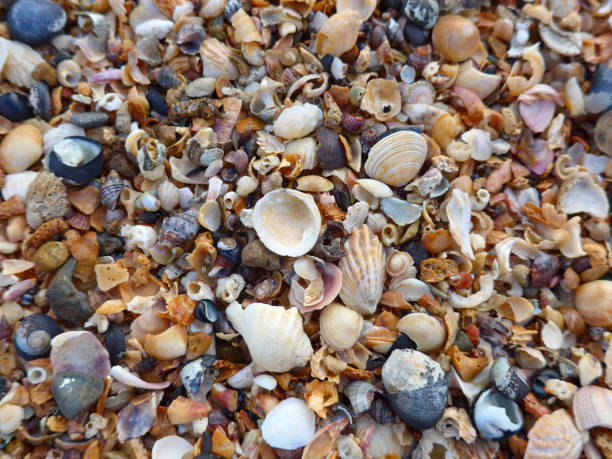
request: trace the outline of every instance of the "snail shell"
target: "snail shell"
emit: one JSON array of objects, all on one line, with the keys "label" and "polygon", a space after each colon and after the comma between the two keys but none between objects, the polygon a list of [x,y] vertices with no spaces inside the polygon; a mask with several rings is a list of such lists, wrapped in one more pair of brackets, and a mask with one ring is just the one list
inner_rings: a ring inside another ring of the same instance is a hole
[{"label": "snail shell", "polygon": [[117,172],[113,170],[109,174],[104,182],[100,187],[101,199],[102,204],[111,210],[115,210],[121,192],[125,187],[126,185]]},{"label": "snail shell", "polygon": [[398,131],[382,138],[372,147],[365,165],[365,170],[368,176],[392,186],[402,186],[407,184],[418,172],[422,166],[427,156],[427,143],[422,135],[412,131]]},{"label": "snail shell", "polygon": [[55,320],[46,314],[35,313],[22,320],[17,327],[14,340],[16,349],[19,355],[26,360],[33,360],[48,356],[51,348],[51,339],[61,333],[61,329]]},{"label": "snail shell", "polygon": [[356,342],[361,333],[363,325],[363,319],[361,315],[354,311],[338,303],[332,303],[323,310],[320,317],[320,325],[321,335],[325,341],[333,348],[337,350],[341,350],[349,348]]},{"label": "snail shell", "polygon": [[480,395],[474,406],[474,416],[475,425],[481,436],[489,440],[501,440],[521,430],[523,426],[523,417],[520,408],[517,403],[501,394],[502,393],[494,393],[489,389]]},{"label": "snail shell", "polygon": [[362,314],[373,314],[382,295],[386,275],[385,268],[386,257],[383,250],[383,246],[377,236],[373,234],[367,225],[363,225],[354,230],[344,246],[346,254],[340,261],[338,266],[342,272],[342,285],[339,295],[346,306]]},{"label": "snail shell", "polygon": [[353,409],[354,414],[357,415],[368,411],[376,393],[382,393],[382,391],[373,385],[365,381],[356,380],[352,382],[344,388],[344,394],[349,400]]}]

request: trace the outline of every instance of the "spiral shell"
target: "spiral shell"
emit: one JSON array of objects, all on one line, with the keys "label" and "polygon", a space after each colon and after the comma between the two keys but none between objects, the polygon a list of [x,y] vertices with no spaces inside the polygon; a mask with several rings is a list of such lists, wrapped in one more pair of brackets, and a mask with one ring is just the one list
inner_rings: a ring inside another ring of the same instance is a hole
[{"label": "spiral shell", "polygon": [[78,63],[72,60],[63,60],[57,67],[57,78],[59,83],[63,86],[70,88],[76,87],[81,78],[81,68]]},{"label": "spiral shell", "polygon": [[407,184],[418,172],[422,166],[427,156],[427,143],[422,135],[412,131],[398,131],[382,138],[372,147],[365,165],[365,170],[368,176],[392,186],[402,186]]},{"label": "spiral shell", "polygon": [[354,230],[344,246],[346,256],[341,259],[338,266],[342,272],[343,283],[339,295],[346,306],[362,314],[373,314],[382,295],[386,275],[385,268],[386,257],[383,250],[383,246],[379,240],[371,231],[366,224]]},{"label": "spiral shell", "polygon": [[102,204],[111,210],[115,210],[121,192],[126,186],[124,182],[116,171],[112,170],[100,188]]},{"label": "spiral shell", "polygon": [[338,351],[349,348],[356,342],[360,335],[363,325],[363,319],[361,315],[339,303],[332,303],[323,310],[320,317],[320,322],[321,335],[325,342]]},{"label": "spiral shell", "polygon": [[580,456],[585,438],[578,430],[574,424],[572,418],[565,409],[559,409],[550,414],[540,417],[529,431],[527,435],[529,439],[525,453],[524,458],[529,459],[541,459],[553,457],[572,459],[576,459]]}]

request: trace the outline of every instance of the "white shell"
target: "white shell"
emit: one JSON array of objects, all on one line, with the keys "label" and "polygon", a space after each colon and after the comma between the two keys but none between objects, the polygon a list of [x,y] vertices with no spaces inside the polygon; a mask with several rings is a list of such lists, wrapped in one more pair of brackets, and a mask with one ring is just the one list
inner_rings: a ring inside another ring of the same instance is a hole
[{"label": "white shell", "polygon": [[383,250],[383,246],[377,236],[373,234],[366,224],[354,230],[344,246],[346,254],[340,261],[338,266],[342,272],[342,287],[339,294],[344,304],[348,307],[363,314],[373,314],[382,295],[386,275],[385,268],[386,257]]},{"label": "white shell", "polygon": [[274,133],[279,136],[286,139],[296,139],[304,137],[314,131],[323,122],[323,112],[318,106],[308,103],[304,104],[296,104],[283,110],[274,122]]},{"label": "white shell", "polygon": [[393,197],[381,199],[381,207],[384,213],[398,225],[407,225],[412,223],[419,219],[422,213],[422,206],[417,204],[411,203],[405,200]]},{"label": "white shell", "polygon": [[398,330],[405,334],[415,342],[417,346],[417,350],[426,353],[439,348],[444,342],[446,338],[446,332],[438,320],[428,314],[422,313],[411,313],[401,318],[397,324]]},{"label": "white shell", "polygon": [[261,426],[261,431],[263,438],[267,444],[274,448],[280,448],[288,450],[293,450],[299,448],[308,444],[314,436],[315,430],[315,416],[303,400],[295,398],[289,398],[282,401],[271,410],[265,418]]},{"label": "white shell", "polygon": [[175,459],[180,458],[193,450],[193,446],[186,440],[181,437],[175,435],[171,435],[158,439],[153,446],[151,456],[152,459]]},{"label": "white shell", "polygon": [[297,154],[301,156],[304,170],[309,170],[315,168],[317,163],[317,158],[316,154],[317,150],[317,145],[315,140],[311,137],[305,137],[288,143],[283,153],[283,157],[290,155]]},{"label": "white shell", "polygon": [[263,243],[268,249],[279,255],[297,257],[303,255],[312,249],[318,238],[321,225],[321,216],[312,196],[292,189],[278,189],[268,193],[256,203],[252,210],[242,210],[241,219],[249,226],[249,220]]},{"label": "white shell", "polygon": [[332,303],[323,309],[319,320],[321,335],[325,342],[333,348],[337,350],[343,350],[349,348],[356,342],[360,335],[363,327],[363,319],[361,315],[354,311],[338,303]]},{"label": "white shell", "polygon": [[609,212],[609,202],[603,189],[593,180],[592,176],[585,172],[578,172],[563,182],[559,190],[557,197],[557,208],[561,211],[567,214],[574,214],[582,212],[586,213],[596,218],[606,218]]},{"label": "white shell", "polygon": [[389,287],[390,290],[395,290],[401,293],[406,301],[418,301],[424,294],[431,295],[430,287],[424,282],[415,278],[408,278],[406,279],[400,278],[398,279],[393,279]]},{"label": "white shell", "polygon": [[274,390],[277,385],[277,380],[273,376],[266,374],[262,374],[253,378],[253,382],[259,386],[267,390]]},{"label": "white shell", "polygon": [[30,184],[37,176],[38,172],[30,171],[26,171],[13,174],[6,174],[4,186],[2,189],[2,197],[6,200],[15,195],[19,196],[24,203],[26,202],[26,195]]},{"label": "white shell", "polygon": [[449,230],[455,241],[459,246],[463,255],[473,260],[475,257],[470,241],[470,232],[472,228],[471,217],[471,204],[468,194],[457,188],[453,189],[451,198],[448,202],[446,209],[447,216],[449,223]]},{"label": "white shell", "polygon": [[0,38],[0,70],[3,77],[16,86],[23,87],[30,87],[34,84],[34,80],[31,75],[36,66],[45,62],[39,53],[27,45],[19,42]]},{"label": "white shell", "polygon": [[179,190],[174,183],[168,180],[164,180],[158,187],[158,195],[161,207],[168,212],[172,211],[179,203]]},{"label": "white shell", "polygon": [[284,372],[296,367],[303,367],[311,358],[313,351],[309,338],[303,331],[302,319],[297,308],[293,307],[288,309],[261,303],[252,303],[244,310],[239,303],[232,303],[226,310],[228,319],[236,330],[242,335],[249,349],[252,358],[259,370],[275,372]]},{"label": "white shell", "polygon": [[366,174],[370,177],[392,186],[402,186],[407,184],[418,172],[422,166],[427,156],[427,142],[422,135],[412,131],[400,131],[391,134],[378,141],[371,149],[365,165]]}]

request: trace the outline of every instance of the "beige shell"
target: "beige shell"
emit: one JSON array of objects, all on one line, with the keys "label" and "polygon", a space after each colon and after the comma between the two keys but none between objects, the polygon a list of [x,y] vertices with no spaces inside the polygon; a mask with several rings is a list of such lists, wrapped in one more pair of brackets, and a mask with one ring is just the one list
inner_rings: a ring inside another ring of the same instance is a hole
[{"label": "beige shell", "polygon": [[310,192],[326,192],[331,191],[334,187],[333,183],[329,180],[321,176],[317,175],[307,175],[305,176],[298,177],[297,182],[297,189],[301,191]]},{"label": "beige shell", "polygon": [[417,350],[425,353],[433,351],[439,348],[444,342],[446,338],[446,332],[444,328],[436,318],[424,313],[414,313],[408,314],[401,318],[397,324],[397,328],[415,342],[417,346]]},{"label": "beige shell", "polygon": [[25,416],[24,408],[16,404],[6,403],[0,406],[0,434],[5,435],[11,434],[19,428]]},{"label": "beige shell", "polygon": [[344,246],[346,254],[340,261],[338,266],[342,272],[342,287],[339,294],[344,304],[348,307],[362,314],[373,314],[382,295],[386,275],[385,268],[386,257],[382,245],[377,236],[373,234],[366,224],[354,230]]},{"label": "beige shell", "polygon": [[361,101],[361,109],[375,116],[378,121],[388,121],[394,118],[400,112],[402,103],[397,81],[378,78],[369,81],[366,87],[366,91]]},{"label": "beige shell", "polygon": [[241,7],[231,18],[231,23],[235,30],[235,34],[234,38],[237,43],[248,43],[255,42],[259,43],[262,41],[262,37],[257,29],[253,20]]},{"label": "beige shell", "polygon": [[531,319],[534,315],[534,305],[527,299],[521,297],[511,296],[502,305],[497,308],[497,311],[500,316],[516,322],[522,322]]},{"label": "beige shell", "polygon": [[473,443],[477,436],[475,428],[473,426],[469,416],[465,409],[453,407],[447,407],[442,417],[435,426],[436,430],[442,434],[446,438],[453,438],[457,440],[462,440],[468,443]]},{"label": "beige shell", "polygon": [[534,370],[541,369],[545,367],[547,363],[546,359],[541,351],[530,347],[526,347],[522,346],[524,347],[520,347],[514,351],[515,357],[519,366],[526,369],[530,369]]},{"label": "beige shell", "polygon": [[260,303],[250,303],[245,310],[239,303],[234,302],[226,309],[227,317],[231,324],[244,338],[252,358],[258,370],[262,371],[283,372],[288,371],[295,367],[302,367],[307,364],[314,353],[309,339],[303,330],[302,319],[298,309],[294,307],[287,309],[283,307]]},{"label": "beige shell", "polygon": [[501,82],[502,76],[483,72],[475,68],[471,60],[469,60],[459,65],[458,74],[453,84],[454,87],[459,87],[471,90],[483,100],[494,92]]},{"label": "beige shell", "polygon": [[553,458],[578,459],[581,453],[586,437],[579,432],[574,423],[570,414],[564,409],[560,409],[540,417],[529,431],[527,435],[529,440],[524,455],[524,459],[540,459]]},{"label": "beige shell", "polygon": [[212,200],[208,201],[201,206],[198,212],[198,222],[205,228],[210,231],[216,231],[220,228],[221,224],[221,210],[219,205],[216,201]]},{"label": "beige shell", "polygon": [[149,355],[159,360],[168,360],[177,358],[185,355],[187,348],[187,331],[185,327],[181,325],[175,325],[158,334],[148,334],[145,339],[144,344],[144,348]]},{"label": "beige shell", "polygon": [[313,248],[318,238],[321,225],[321,216],[312,196],[292,189],[278,189],[268,193],[256,203],[252,210],[244,209],[241,214],[241,219],[248,227],[251,223],[260,239],[269,250],[280,255],[296,257],[303,255]]},{"label": "beige shell", "polygon": [[400,131],[389,135],[378,141],[371,149],[365,165],[365,171],[368,176],[391,186],[402,186],[407,184],[418,172],[422,166],[427,156],[427,142],[421,134],[411,131]]},{"label": "beige shell", "polygon": [[567,214],[574,214],[582,212],[586,213],[596,218],[606,218],[609,212],[609,202],[603,189],[597,184],[589,173],[585,172],[578,172],[570,177],[562,183],[557,196],[557,208],[561,211]]},{"label": "beige shell", "polygon": [[612,428],[612,391],[602,387],[589,385],[581,388],[576,392],[573,399],[572,408],[576,425],[581,430],[587,430],[596,427]]},{"label": "beige shell", "polygon": [[376,8],[377,4],[377,0],[338,0],[336,3],[336,11],[338,12],[348,10],[356,11],[358,13],[360,20],[365,21],[371,16]]},{"label": "beige shell", "polygon": [[200,50],[203,66],[203,77],[210,77],[215,78],[224,77],[231,81],[239,77],[239,72],[235,63],[237,58],[228,47],[215,38],[208,38],[202,44]]},{"label": "beige shell", "polygon": [[321,336],[329,346],[337,350],[342,350],[350,348],[357,340],[361,333],[363,325],[363,319],[361,315],[339,303],[332,303],[323,309],[319,320]]},{"label": "beige shell", "polygon": [[338,56],[351,49],[356,43],[360,26],[362,22],[360,16],[356,11],[350,10],[345,10],[337,13],[330,17],[323,25],[317,34],[316,43],[316,51],[318,56],[321,57],[327,54]]},{"label": "beige shell", "polygon": [[587,324],[594,326],[598,326],[607,327],[612,326],[612,281],[606,280],[597,280],[585,283],[579,286],[576,292],[575,305]]},{"label": "beige shell", "polygon": [[308,15],[314,6],[316,0],[281,0],[280,5],[286,6],[294,10],[299,12],[304,17]]}]

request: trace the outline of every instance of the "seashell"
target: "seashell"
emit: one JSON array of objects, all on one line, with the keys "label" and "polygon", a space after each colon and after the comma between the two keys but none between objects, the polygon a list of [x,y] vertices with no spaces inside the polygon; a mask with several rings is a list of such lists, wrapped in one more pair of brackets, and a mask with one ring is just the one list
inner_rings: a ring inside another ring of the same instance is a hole
[{"label": "seashell", "polygon": [[463,408],[447,407],[440,421],[436,424],[435,429],[442,434],[443,437],[448,438],[453,438],[457,440],[462,440],[468,443],[473,443],[476,439],[477,434],[470,420],[468,413]]},{"label": "seashell", "polygon": [[529,459],[542,459],[548,457],[555,457],[571,459],[577,459],[581,454],[583,446],[586,441],[585,436],[579,432],[574,423],[570,414],[565,409],[560,409],[540,417],[529,431],[527,435],[529,440],[525,451],[524,458]]},{"label": "seashell", "polygon": [[241,7],[231,17],[231,23],[235,30],[234,40],[239,43],[250,43],[254,42],[261,43],[263,38],[257,29],[253,20]]},{"label": "seashell", "polygon": [[424,282],[420,280],[412,278],[407,279],[402,279],[392,280],[392,284],[390,284],[390,288],[401,293],[406,301],[418,301],[423,295],[427,295],[431,296],[431,291],[428,285]]},{"label": "seashell", "polygon": [[35,266],[33,262],[25,260],[9,259],[5,259],[2,263],[2,271],[0,275],[8,276],[25,272]]},{"label": "seashell", "polygon": [[187,84],[185,88],[185,94],[189,97],[196,98],[208,96],[215,92],[216,82],[216,78],[210,77],[202,77],[194,80]]},{"label": "seashell", "polygon": [[420,218],[423,209],[421,205],[414,204],[402,199],[392,197],[390,198],[385,198],[381,199],[381,208],[386,215],[398,225],[407,225],[414,222]]},{"label": "seashell", "polygon": [[331,191],[334,187],[333,183],[329,180],[325,178],[318,175],[308,175],[304,176],[298,177],[297,182],[297,189],[301,191],[310,192],[326,192]]},{"label": "seashell", "polygon": [[386,266],[386,273],[392,278],[404,279],[411,278],[416,276],[416,269],[414,266],[414,261],[408,252],[400,251],[394,251],[387,257]]},{"label": "seashell", "polygon": [[210,231],[216,231],[220,228],[221,224],[221,210],[218,203],[215,201],[208,201],[203,205],[201,206],[198,212],[198,221],[202,226]]},{"label": "seashell", "polygon": [[117,413],[118,422],[116,427],[117,437],[121,443],[130,438],[137,438],[146,434],[153,426],[155,422],[157,408],[163,396],[163,392],[149,392],[133,398],[123,409]]},{"label": "seashell", "polygon": [[200,49],[200,53],[203,63],[203,77],[220,78],[225,78],[230,81],[237,79],[240,75],[236,63],[236,57],[228,47],[215,38],[208,38],[202,42]]},{"label": "seashell", "polygon": [[33,108],[27,96],[19,92],[7,92],[0,96],[0,116],[2,116],[13,122],[19,122],[33,117],[34,115]]},{"label": "seashell", "polygon": [[471,205],[468,194],[457,188],[453,189],[451,198],[446,207],[446,212],[449,224],[449,230],[455,241],[459,246],[462,254],[471,259],[474,259],[474,254],[470,240],[470,231],[472,230],[471,215]]},{"label": "seashell", "polygon": [[580,33],[570,32],[560,28],[553,23],[546,25],[543,23],[538,23],[538,30],[540,37],[547,47],[559,54],[565,56],[573,56],[580,55],[582,51],[582,38]]},{"label": "seashell", "polygon": [[559,328],[553,321],[548,322],[542,327],[540,335],[542,342],[546,347],[550,349],[557,350],[561,348],[564,340],[562,331]]},{"label": "seashell", "polygon": [[365,170],[368,176],[391,186],[402,186],[407,184],[418,172],[422,166],[427,155],[427,143],[422,135],[412,131],[398,131],[382,138],[371,148],[365,166]]},{"label": "seashell", "polygon": [[42,155],[42,137],[40,131],[34,126],[22,124],[13,129],[5,136],[0,145],[0,166],[6,173],[16,173],[23,172],[39,160]]},{"label": "seashell", "polygon": [[475,426],[482,437],[486,439],[496,441],[504,439],[517,432],[523,428],[523,417],[520,408],[517,403],[510,399],[499,393],[493,393],[491,389],[488,389],[479,396],[474,406],[474,411],[473,415]]},{"label": "seashell", "polygon": [[359,30],[362,20],[358,12],[351,9],[338,12],[330,17],[323,25],[317,34],[316,43],[316,51],[319,58],[329,53],[333,56],[339,56],[348,51],[356,44]]},{"label": "seashell", "polygon": [[151,451],[151,459],[171,459],[184,456],[193,450],[193,446],[186,440],[181,437],[174,435],[169,435],[156,440]]},{"label": "seashell", "polygon": [[252,210],[243,210],[241,214],[241,221],[247,220],[247,227],[251,223],[261,241],[270,250],[279,255],[296,257],[303,255],[312,249],[318,239],[321,223],[321,216],[312,196],[290,189],[277,189],[266,194],[263,198],[259,199]]},{"label": "seashell", "polygon": [[34,113],[45,120],[49,120],[52,114],[51,100],[48,85],[44,82],[35,82],[30,89],[29,100],[32,106]]},{"label": "seashell", "polygon": [[46,357],[48,356],[51,348],[51,340],[61,333],[61,329],[55,320],[46,314],[35,313],[22,320],[17,326],[14,339],[15,347],[19,356],[28,361]]},{"label": "seashell", "polygon": [[296,103],[292,106],[283,110],[274,122],[274,133],[279,136],[286,139],[299,139],[313,132],[323,122],[323,111],[317,106],[309,103],[303,104]]},{"label": "seashell", "polygon": [[344,304],[348,307],[362,314],[373,314],[382,295],[386,275],[385,270],[386,257],[383,250],[383,246],[366,224],[354,230],[344,246],[346,254],[340,261],[338,265],[342,273],[342,287],[339,294]]},{"label": "seashell", "polygon": [[612,297],[609,296],[612,289],[612,281],[606,280],[597,280],[585,283],[580,285],[576,291],[575,302],[576,308],[587,324],[593,326],[597,326],[608,327],[612,325]]},{"label": "seashell", "polygon": [[528,347],[520,347],[514,351],[515,359],[516,357],[517,362],[521,368],[530,369],[541,369],[545,367],[547,363],[546,359],[541,351]]},{"label": "seashell", "polygon": [[394,118],[400,112],[402,104],[400,92],[396,81],[379,78],[370,80],[367,84],[365,93],[361,101],[360,108],[365,111],[375,116],[378,121],[388,121]]},{"label": "seashell", "polygon": [[128,270],[117,263],[112,263],[108,264],[97,264],[94,268],[98,285],[101,291],[107,291],[128,280],[129,278],[129,274]]},{"label": "seashell", "polygon": [[184,326],[180,325],[175,325],[158,334],[147,334],[144,343],[144,349],[150,356],[160,360],[168,360],[177,358],[185,355],[187,351],[187,332]]},{"label": "seashell", "polygon": [[75,88],[81,79],[82,70],[78,63],[73,60],[62,60],[57,67],[57,78],[60,85],[70,88]]},{"label": "seashell", "polygon": [[561,211],[567,214],[574,214],[582,212],[587,213],[596,218],[605,218],[609,212],[609,203],[604,191],[594,180],[591,175],[586,172],[579,172],[574,174],[563,182],[557,195],[557,208]]},{"label": "seashell", "polygon": [[502,78],[500,75],[486,73],[474,68],[472,61],[466,61],[460,65],[457,76],[453,84],[453,87],[461,87],[472,91],[481,99],[485,99],[495,91],[501,82]]},{"label": "seashell", "polygon": [[317,164],[317,145],[315,140],[311,137],[305,137],[293,141],[287,144],[283,153],[283,159],[288,158],[294,155],[299,155],[301,159],[303,170],[309,170],[315,168]]},{"label": "seashell", "polygon": [[318,148],[317,153],[317,158],[318,162],[324,170],[331,170],[340,168],[347,165],[347,153],[348,149],[343,137],[340,136],[334,131],[325,127],[321,127],[317,129]]},{"label": "seashell", "polygon": [[340,270],[331,263],[326,263],[314,257],[300,257],[294,264],[294,270],[296,274],[292,277],[289,298],[290,303],[302,312],[307,312],[321,309],[333,301],[338,294],[341,287],[342,277]]},{"label": "seashell", "polygon": [[397,325],[398,330],[415,342],[417,350],[426,353],[436,350],[445,342],[446,337],[446,333],[444,328],[436,318],[424,313],[412,313],[406,315],[400,319]]},{"label": "seashell", "polygon": [[612,417],[611,413],[612,399],[612,391],[598,386],[590,385],[579,388],[574,395],[572,403],[572,409],[574,416],[574,420],[579,430],[583,431],[588,430],[594,427],[604,427],[608,429],[612,428]]},{"label": "seashell", "polygon": [[448,395],[448,385],[444,372],[439,364],[425,354],[411,349],[399,349],[393,351],[383,366],[382,375],[386,397],[391,406],[404,422],[415,429],[424,430],[434,426],[442,417],[446,407]]},{"label": "seashell", "polygon": [[210,407],[207,403],[203,403],[183,396],[179,396],[172,401],[173,402],[169,405],[167,413],[169,422],[174,425],[183,424],[207,417],[210,411]]},{"label": "seashell", "polygon": [[25,44],[3,38],[0,38],[0,67],[4,78],[16,86],[30,88],[35,82],[32,75],[36,67],[45,62],[41,55],[29,46]]},{"label": "seashell", "polygon": [[26,219],[29,226],[35,229],[45,222],[56,218],[60,218],[67,214],[70,209],[70,205],[67,199],[66,189],[64,185],[53,173],[46,172],[42,172],[37,174],[33,181],[29,185],[25,198],[26,204]]},{"label": "seashell", "polygon": [[533,303],[526,299],[521,297],[517,297],[513,296],[506,299],[504,303],[496,309],[500,316],[511,320],[518,323],[523,323],[534,317],[534,307]]},{"label": "seashell", "polygon": [[443,455],[439,457],[492,458],[499,454],[500,445],[496,442],[492,442],[478,437],[474,442],[470,443],[448,439],[444,437],[435,429],[427,429],[423,434],[418,444],[412,454],[413,459],[425,459],[433,457],[439,453]]},{"label": "seashell", "polygon": [[244,279],[241,275],[237,274],[232,274],[228,277],[224,277],[218,280],[217,283],[216,292],[215,290],[216,297],[227,303],[230,303],[236,300],[240,294],[246,283]]},{"label": "seashell", "polygon": [[[281,448],[285,450],[294,450],[308,444],[313,438],[315,434],[315,414],[311,411],[303,400],[291,397],[282,401],[271,410],[266,416],[261,426],[261,433],[263,438],[267,444],[274,448]],[[292,422],[286,422],[290,418]]]},{"label": "seashell", "polygon": [[248,347],[252,358],[257,368],[263,371],[281,372],[306,365],[312,356],[313,350],[307,335],[303,331],[302,320],[297,308],[284,309],[284,308],[261,303],[252,303],[244,310],[239,303],[233,303],[226,309],[227,317],[232,325],[243,337]]},{"label": "seashell", "polygon": [[344,388],[344,394],[349,400],[354,414],[357,415],[369,411],[371,405],[377,392],[378,393],[382,394],[383,392],[375,386],[365,381],[361,381],[353,381]]},{"label": "seashell", "polygon": [[94,140],[86,137],[74,136],[76,137],[67,137],[54,145],[49,157],[49,170],[58,176],[67,179],[69,182],[81,185],[89,183],[94,179],[99,176],[104,162],[104,157],[101,144]]},{"label": "seashell", "polygon": [[336,11],[338,12],[348,10],[355,11],[359,16],[359,20],[363,22],[367,20],[373,13],[376,8],[377,2],[374,0],[340,0],[336,5]]},{"label": "seashell", "polygon": [[[111,367],[108,353],[93,333],[85,331],[69,331],[55,336],[51,341],[51,351],[50,358],[54,376],[63,373],[69,372],[78,373],[104,378],[110,374]],[[87,352],[82,351],[87,348]]]},{"label": "seashell", "polygon": [[[198,53],[205,36],[204,29],[199,25],[191,23],[186,23],[178,31],[176,43],[182,52],[189,55],[194,55]],[[200,95],[195,97],[201,97]]]},{"label": "seashell", "polygon": [[473,22],[468,19],[458,15],[445,15],[440,18],[434,27],[432,33],[432,40],[435,50],[445,58],[455,62],[460,62],[470,58],[476,51],[480,45],[480,37],[478,29]]},{"label": "seashell", "polygon": [[324,308],[321,314],[319,322],[321,331],[321,336],[330,347],[336,350],[342,350],[350,348],[356,342],[360,335],[363,325],[363,319],[360,314],[338,303],[332,303]]},{"label": "seashell", "polygon": [[513,400],[518,402],[528,395],[530,391],[529,385],[520,374],[515,367],[511,365],[507,358],[503,357],[499,357],[493,363],[491,369],[491,381],[493,385],[500,393]]},{"label": "seashell", "polygon": [[0,406],[0,434],[5,435],[9,435],[16,431],[21,425],[25,417],[25,412],[23,407],[21,406],[9,403],[5,403]]},{"label": "seashell", "polygon": [[374,196],[378,198],[388,198],[393,196],[393,192],[390,187],[379,181],[370,179],[358,179],[357,182],[360,186]]}]

